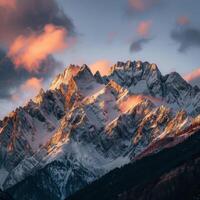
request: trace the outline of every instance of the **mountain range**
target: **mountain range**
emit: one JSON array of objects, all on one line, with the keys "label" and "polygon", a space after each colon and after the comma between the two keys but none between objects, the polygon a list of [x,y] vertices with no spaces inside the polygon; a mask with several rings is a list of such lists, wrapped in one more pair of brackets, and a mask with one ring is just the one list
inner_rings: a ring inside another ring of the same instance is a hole
[{"label": "mountain range", "polygon": [[[103,76],[97,71],[94,75],[87,65],[80,66],[70,65],[54,79],[47,91],[41,89],[38,95],[24,106],[18,108],[0,121],[0,188],[17,200],[41,200],[46,199],[50,200],[79,199],[82,195],[83,199],[93,199],[99,196],[98,192],[87,198],[87,191],[91,192],[93,187],[97,191],[107,192],[106,188],[111,187],[110,194],[118,195],[119,199],[114,195],[112,199],[129,200],[124,192],[137,198],[137,193],[143,191],[140,183],[126,182],[131,183],[131,187],[119,188],[119,193],[112,192],[119,175],[122,186],[127,177],[126,170],[133,174],[130,178],[136,176],[131,170],[138,172],[138,176],[142,177],[142,166],[148,173],[146,162],[152,162],[149,166],[155,166],[148,178],[156,179],[165,173],[169,173],[177,167],[182,165],[186,166],[192,164],[185,161],[191,157],[198,166],[197,152],[192,150],[192,141],[196,146],[195,139],[190,139],[197,137],[200,124],[200,89],[187,83],[176,71],[166,75],[162,75],[156,64],[138,61],[129,61],[125,62],[118,62],[110,68],[108,75]],[[146,181],[146,194],[149,188],[153,188],[152,192],[159,190],[154,185],[158,182],[151,183],[144,173],[142,180]],[[167,163],[163,170],[157,174],[156,160],[160,160],[158,164],[163,166]],[[179,157],[182,163],[173,161],[177,158],[172,152],[177,152],[177,157],[181,151],[185,154]],[[185,149],[191,152],[187,158]],[[143,196],[136,199],[150,199]],[[136,184],[139,190],[132,189]],[[166,189],[162,184],[161,190]],[[110,197],[100,198],[101,199],[110,199]],[[170,159],[165,159],[167,154]],[[82,188],[80,193],[75,193]],[[93,182],[92,186],[86,186]],[[168,164],[171,159],[172,165]],[[156,195],[154,199],[159,199]]]}]

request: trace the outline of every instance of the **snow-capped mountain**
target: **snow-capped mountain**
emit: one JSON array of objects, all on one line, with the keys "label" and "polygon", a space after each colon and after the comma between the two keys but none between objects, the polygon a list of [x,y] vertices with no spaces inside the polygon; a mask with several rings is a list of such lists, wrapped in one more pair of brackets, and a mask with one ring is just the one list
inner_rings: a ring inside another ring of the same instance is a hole
[{"label": "snow-capped mountain", "polygon": [[[113,169],[121,166],[132,161],[154,143],[165,138],[176,138],[177,143],[182,141],[194,132],[184,132],[187,128],[200,123],[200,89],[189,84],[176,72],[163,76],[155,64],[128,61],[127,63],[119,62],[111,67],[110,74],[102,77],[98,71],[94,76],[87,65],[79,66],[71,65],[53,81],[48,91],[41,90],[39,94],[24,107],[18,108],[2,121],[0,121],[0,184],[1,188],[11,193],[15,199],[27,199],[31,200],[50,199],[54,200],[63,199]],[[181,130],[184,134],[180,135]]]}]

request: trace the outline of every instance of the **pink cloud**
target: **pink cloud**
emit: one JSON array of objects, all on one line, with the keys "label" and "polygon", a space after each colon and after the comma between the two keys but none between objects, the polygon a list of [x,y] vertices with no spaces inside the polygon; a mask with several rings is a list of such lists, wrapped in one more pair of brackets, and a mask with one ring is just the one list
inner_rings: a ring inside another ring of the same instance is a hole
[{"label": "pink cloud", "polygon": [[11,99],[13,101],[18,104],[21,104],[27,101],[31,98],[32,98],[39,92],[42,87],[43,89],[43,80],[44,79],[40,78],[33,77],[27,80],[12,94]]},{"label": "pink cloud", "polygon": [[190,82],[200,77],[200,68],[197,69],[188,74],[184,76],[184,79],[189,82]]},{"label": "pink cloud", "polygon": [[188,17],[186,16],[180,16],[177,20],[177,24],[180,25],[186,25],[190,23],[190,21]]},{"label": "pink cloud", "polygon": [[149,35],[150,29],[152,25],[152,21],[148,20],[146,21],[141,21],[138,26],[137,29],[137,33],[142,37],[148,37]]},{"label": "pink cloud", "polygon": [[112,64],[110,61],[106,60],[99,60],[94,63],[90,65],[90,68],[93,74],[95,74],[98,70],[102,76],[107,75],[109,74],[110,70],[110,68]]},{"label": "pink cloud", "polygon": [[16,0],[0,0],[0,7],[7,8],[15,8],[16,6]]},{"label": "pink cloud", "polygon": [[159,3],[161,1],[159,0],[128,0],[130,6],[135,10],[142,12],[150,8],[155,4]]},{"label": "pink cloud", "polygon": [[42,87],[42,83],[43,79],[41,78],[39,79],[35,77],[31,77],[33,78],[28,79],[25,83],[21,85],[20,90],[24,92],[30,91],[31,90],[33,92],[38,92]]},{"label": "pink cloud", "polygon": [[30,72],[35,71],[36,73],[40,66],[39,65],[43,59],[44,60],[49,55],[53,53],[56,53],[65,49],[69,47],[73,41],[68,43],[66,40],[67,34],[67,32],[65,28],[55,26],[51,24],[47,24],[42,32],[38,34],[34,33],[28,36],[20,35],[22,36],[17,37],[10,47],[8,55],[9,55],[15,64],[17,69],[18,68],[23,68]]}]

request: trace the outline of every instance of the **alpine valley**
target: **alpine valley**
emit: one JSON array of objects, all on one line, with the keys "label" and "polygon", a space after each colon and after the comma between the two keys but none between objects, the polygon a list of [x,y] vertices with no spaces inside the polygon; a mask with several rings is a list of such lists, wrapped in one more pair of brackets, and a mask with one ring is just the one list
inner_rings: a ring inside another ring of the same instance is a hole
[{"label": "alpine valley", "polygon": [[[180,170],[189,166],[191,170],[200,163],[197,155],[200,151],[197,144],[200,126],[200,89],[187,83],[178,73],[174,72],[163,76],[156,65],[139,61],[129,61],[125,62],[119,62],[112,66],[108,75],[102,76],[98,71],[93,75],[88,65],[79,66],[71,65],[55,78],[46,92],[42,88],[38,95],[24,106],[18,108],[0,121],[0,189],[16,200],[43,200],[86,199],[94,200],[96,198],[108,200],[117,199],[121,200],[138,199],[172,199],[157,195],[161,191],[165,191],[164,183],[168,183],[169,177],[180,177]],[[162,183],[159,191],[157,182]],[[107,196],[103,194],[115,194],[115,196]],[[118,193],[112,188],[119,188]],[[159,181],[154,177],[162,177]],[[86,196],[89,192],[91,194],[90,198]],[[145,177],[152,182],[146,182]],[[88,187],[94,180],[95,183]],[[135,180],[134,184],[129,180]],[[101,189],[98,193],[98,185]],[[123,185],[127,188],[118,187]],[[195,175],[200,175],[199,171]],[[105,188],[110,188],[109,192]],[[80,188],[82,192],[77,192]]]}]

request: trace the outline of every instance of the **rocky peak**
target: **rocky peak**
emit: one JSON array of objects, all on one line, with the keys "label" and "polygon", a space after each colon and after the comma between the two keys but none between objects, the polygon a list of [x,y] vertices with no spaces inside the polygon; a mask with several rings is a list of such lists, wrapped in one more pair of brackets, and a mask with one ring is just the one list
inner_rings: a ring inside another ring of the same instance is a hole
[{"label": "rocky peak", "polygon": [[75,82],[77,79],[77,81],[84,80],[85,78],[85,82],[87,80],[94,80],[94,77],[89,67],[85,64],[82,66],[81,67],[79,71],[75,77],[74,78]]},{"label": "rocky peak", "polygon": [[156,64],[151,64],[147,62],[145,62],[139,65],[142,65],[144,79],[146,75],[150,76],[154,76],[155,75],[159,78],[162,76],[161,73],[158,68]]},{"label": "rocky peak", "polygon": [[45,94],[45,91],[41,88],[38,94],[33,100],[33,102],[37,103],[35,104],[40,104],[42,101]]},{"label": "rocky peak", "polygon": [[168,75],[167,76],[165,83],[166,86],[169,92],[170,92],[177,96],[177,95],[180,96],[188,93],[189,94],[193,92],[193,87],[189,84],[176,72],[173,72]]},{"label": "rocky peak", "polygon": [[128,60],[125,64],[125,70],[127,70],[133,68],[134,63],[132,61]]},{"label": "rocky peak", "polygon": [[95,78],[98,83],[103,84],[105,82],[99,71],[97,71],[94,75]]},{"label": "rocky peak", "polygon": [[57,89],[61,89],[63,85],[68,85],[69,80],[73,77],[76,76],[80,69],[81,68],[77,65],[69,65],[64,71],[63,73],[58,75],[53,81],[50,86],[50,89],[53,90]]},{"label": "rocky peak", "polygon": [[171,73],[167,75],[166,83],[178,83],[180,85],[185,85],[190,86],[190,84],[189,84],[181,77],[179,73],[175,72],[171,72]]},{"label": "rocky peak", "polygon": [[80,68],[80,66],[76,65],[69,65],[69,67],[67,67],[64,71],[63,76],[64,74],[64,79],[68,80],[73,76],[74,76],[79,72]]}]

